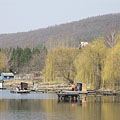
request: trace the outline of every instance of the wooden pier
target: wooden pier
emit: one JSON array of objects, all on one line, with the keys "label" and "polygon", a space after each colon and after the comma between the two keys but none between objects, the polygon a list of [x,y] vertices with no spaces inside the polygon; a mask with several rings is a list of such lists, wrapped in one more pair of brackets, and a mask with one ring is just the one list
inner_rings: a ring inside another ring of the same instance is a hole
[{"label": "wooden pier", "polygon": [[112,91],[88,91],[88,95],[93,95],[98,96],[96,95],[103,96],[120,96],[120,91],[114,91],[116,92]]},{"label": "wooden pier", "polygon": [[58,100],[61,101],[76,101],[81,100],[81,95],[86,95],[87,93],[88,92],[75,91],[66,91],[64,92],[56,94],[58,95]]}]

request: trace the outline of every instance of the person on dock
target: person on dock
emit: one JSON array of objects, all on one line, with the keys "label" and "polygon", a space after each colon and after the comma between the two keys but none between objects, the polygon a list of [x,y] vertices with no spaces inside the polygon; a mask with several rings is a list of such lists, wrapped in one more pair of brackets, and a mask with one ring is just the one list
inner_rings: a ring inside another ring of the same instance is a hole
[{"label": "person on dock", "polygon": [[76,84],[74,90],[74,91],[78,91],[77,88]]},{"label": "person on dock", "polygon": [[75,84],[73,84],[72,87],[72,91],[76,90],[75,89]]}]

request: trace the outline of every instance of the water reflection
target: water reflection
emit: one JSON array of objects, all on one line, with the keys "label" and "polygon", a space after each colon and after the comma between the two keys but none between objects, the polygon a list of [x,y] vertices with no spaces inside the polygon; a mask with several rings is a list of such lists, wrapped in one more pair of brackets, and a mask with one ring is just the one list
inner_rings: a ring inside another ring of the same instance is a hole
[{"label": "water reflection", "polygon": [[[3,95],[3,99],[1,94],[0,105],[0,120],[114,120],[119,120],[120,116],[119,112],[120,110],[120,97],[106,96],[99,96],[95,97],[91,96],[82,96],[82,97],[81,101],[75,102],[76,101],[66,102],[58,102],[56,95],[52,94],[44,94],[42,95],[34,94],[34,99],[31,99],[32,97],[29,98],[30,95],[28,95],[20,98],[23,98],[21,99],[13,99],[13,94],[10,94],[9,97],[12,96],[12,99],[6,99],[7,95]],[[50,99],[47,98],[51,97],[50,98]],[[36,95],[36,100],[35,98]],[[25,98],[27,99],[22,99]]]},{"label": "water reflection", "polygon": [[73,99],[75,98],[70,99],[69,97],[66,99],[58,99],[58,103],[72,103],[73,108],[77,102],[78,107],[79,106],[83,106],[82,105],[85,107],[86,106],[87,96],[85,95],[81,95],[79,99]]}]

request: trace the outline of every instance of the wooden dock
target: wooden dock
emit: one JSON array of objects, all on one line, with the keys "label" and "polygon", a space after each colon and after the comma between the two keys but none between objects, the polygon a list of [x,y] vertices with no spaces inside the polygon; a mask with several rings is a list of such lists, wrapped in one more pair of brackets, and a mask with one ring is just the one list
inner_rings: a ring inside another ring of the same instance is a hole
[{"label": "wooden dock", "polygon": [[71,94],[76,94],[74,93],[79,94],[88,94],[88,92],[86,91],[62,91],[62,93]]},{"label": "wooden dock", "polygon": [[58,100],[61,101],[77,101],[81,99],[81,95],[85,95],[89,92],[76,91],[64,91],[66,92],[62,92],[57,94],[58,96]]},{"label": "wooden dock", "polygon": [[110,91],[88,91],[88,95],[95,95],[95,96],[99,95],[104,96],[120,96],[120,91],[114,91],[116,92]]},{"label": "wooden dock", "polygon": [[84,92],[80,91],[65,91],[63,92],[57,93],[58,97],[58,100],[61,101],[77,101],[82,99],[82,97],[87,95],[90,96],[120,96],[120,92],[116,92],[106,91],[88,91]]}]

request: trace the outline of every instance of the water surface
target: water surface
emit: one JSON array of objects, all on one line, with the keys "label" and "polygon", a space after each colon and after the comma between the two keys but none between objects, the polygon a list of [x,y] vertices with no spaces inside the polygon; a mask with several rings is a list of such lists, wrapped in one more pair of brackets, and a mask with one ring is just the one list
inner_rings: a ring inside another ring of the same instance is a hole
[{"label": "water surface", "polygon": [[39,93],[35,93],[20,95],[22,94],[17,94],[9,93],[11,92],[6,90],[4,91],[0,91],[0,120],[120,120],[120,97],[107,96],[101,97],[93,97],[87,96],[87,99],[84,99],[84,96],[81,102],[58,102],[56,94]]}]

